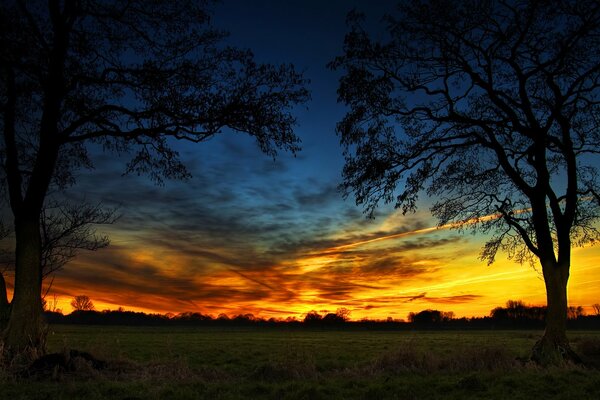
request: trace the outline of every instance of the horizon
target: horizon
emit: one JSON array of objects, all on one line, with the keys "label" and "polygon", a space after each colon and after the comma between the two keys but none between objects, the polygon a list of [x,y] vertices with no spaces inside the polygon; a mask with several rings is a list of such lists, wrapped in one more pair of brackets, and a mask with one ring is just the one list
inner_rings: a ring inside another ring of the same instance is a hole
[{"label": "horizon", "polygon": [[[303,322],[305,318],[308,314],[317,313],[320,317],[324,317],[328,314],[337,314],[342,309],[345,314],[348,310],[344,308],[333,310],[311,310],[296,316],[265,317],[257,316],[251,313],[228,314],[224,313],[216,315],[190,311],[184,312],[172,312],[160,313],[142,309],[127,309],[123,307],[119,307],[116,309],[105,308],[101,309],[97,307],[92,298],[89,298],[93,305],[93,309],[77,310],[70,305],[69,299],[63,299],[69,305],[70,311],[66,313],[59,307],[60,301],[54,303],[54,299],[46,300],[44,307],[44,313],[56,313],[64,316],[68,316],[78,312],[90,312],[102,314],[115,312],[118,313],[139,313],[150,316],[156,316],[165,317],[168,319],[177,318],[195,314],[203,317],[207,317],[211,320],[221,320],[219,319],[231,320],[241,317],[245,318],[249,316],[251,321],[298,322]],[[422,312],[435,311],[444,313],[451,320],[467,319],[467,320],[493,317],[493,311],[499,308],[504,309],[510,308],[508,303],[520,303],[526,308],[546,308],[546,304],[529,304],[519,300],[513,300],[511,299],[506,301],[504,305],[496,307],[490,310],[487,315],[475,316],[457,316],[452,310],[444,311],[430,308],[410,311],[406,318],[371,318],[368,316],[357,319],[353,318],[351,312],[345,315],[344,322],[371,322],[382,323],[387,322],[406,323],[410,323],[411,314],[415,315]],[[598,303],[591,305],[587,310],[581,306],[573,304],[569,306],[569,309],[580,309],[583,317],[595,317],[599,315],[597,309]]]}]

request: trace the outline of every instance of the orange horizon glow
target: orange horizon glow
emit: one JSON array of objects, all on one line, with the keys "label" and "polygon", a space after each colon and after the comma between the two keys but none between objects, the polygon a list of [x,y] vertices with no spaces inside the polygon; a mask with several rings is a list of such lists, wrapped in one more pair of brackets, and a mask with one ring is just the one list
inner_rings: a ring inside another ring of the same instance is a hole
[{"label": "orange horizon glow", "polygon": [[[429,309],[454,312],[457,317],[479,317],[488,315],[493,308],[505,305],[507,300],[521,300],[530,305],[545,305],[545,288],[540,275],[528,265],[519,265],[503,258],[500,253],[494,265],[488,266],[477,259],[482,240],[468,235],[458,235],[449,229],[457,225],[446,225],[439,227],[428,227],[381,235],[365,234],[363,239],[335,239],[333,244],[317,250],[313,249],[253,270],[215,264],[202,267],[197,274],[187,274],[196,259],[169,248],[146,248],[132,244],[83,255],[58,274],[46,299],[51,306],[56,295],[56,308],[66,314],[71,312],[70,301],[76,295],[88,295],[99,311],[121,307],[129,311],[164,314],[168,313],[197,312],[215,317],[222,313],[231,316],[250,313],[259,318],[303,318],[306,313],[314,310],[321,313],[332,312],[343,307],[351,310],[350,319],[406,319],[408,313]],[[588,312],[592,312],[592,305],[600,302],[600,247],[574,248],[569,291],[569,304],[583,307]],[[103,279],[78,278],[87,268],[95,275],[103,272],[103,253],[122,260],[126,268],[109,271],[112,281],[102,285]],[[144,291],[144,286],[155,284],[151,279],[158,279],[162,289]],[[394,223],[387,220],[371,229],[379,233],[381,227]],[[226,249],[216,249],[223,258],[232,254]],[[382,259],[381,263],[373,264],[372,259]]]}]

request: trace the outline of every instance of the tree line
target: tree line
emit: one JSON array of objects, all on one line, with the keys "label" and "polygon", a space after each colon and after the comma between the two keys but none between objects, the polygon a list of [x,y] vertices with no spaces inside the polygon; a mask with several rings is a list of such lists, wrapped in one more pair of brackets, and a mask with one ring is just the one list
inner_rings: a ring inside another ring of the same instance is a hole
[{"label": "tree line", "polygon": [[[350,320],[350,310],[341,307],[334,312],[320,312],[313,310],[305,314],[303,318],[292,317],[282,318],[264,318],[248,313],[229,316],[223,313],[215,316],[198,312],[169,313],[163,314],[128,311],[123,309],[97,311],[88,296],[76,296],[70,304],[75,308],[72,313],[65,315],[59,310],[50,308],[45,310],[44,315],[49,324],[121,325],[170,326],[244,326],[265,327],[269,326],[292,327],[309,327],[324,328],[328,327],[392,329],[535,329],[544,327],[547,310],[546,306],[527,305],[522,301],[509,300],[504,307],[497,307],[491,310],[489,316],[481,317],[468,317],[455,318],[455,313],[431,309],[408,313],[407,320],[390,318],[384,319],[370,319]],[[600,329],[600,304],[594,304],[592,314],[586,314],[582,306],[573,306],[569,308],[568,328],[573,329]]]}]

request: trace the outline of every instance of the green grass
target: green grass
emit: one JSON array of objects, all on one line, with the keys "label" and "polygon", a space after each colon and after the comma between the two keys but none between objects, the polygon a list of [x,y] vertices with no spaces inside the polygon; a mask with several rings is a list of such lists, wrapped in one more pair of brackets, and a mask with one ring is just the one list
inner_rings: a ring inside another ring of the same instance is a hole
[{"label": "green grass", "polygon": [[[99,358],[111,361],[108,370],[58,375],[56,379],[34,380],[20,380],[5,374],[0,389],[0,399],[239,399],[250,398],[285,399],[528,399],[537,397],[547,399],[600,399],[600,370],[578,367],[541,369],[534,365],[518,362],[516,358],[525,358],[541,332],[511,331],[459,331],[419,332],[270,330],[240,329],[52,326],[48,340],[49,352],[72,348],[90,352]],[[570,334],[573,346],[593,350],[599,348],[600,332],[575,332]]]}]

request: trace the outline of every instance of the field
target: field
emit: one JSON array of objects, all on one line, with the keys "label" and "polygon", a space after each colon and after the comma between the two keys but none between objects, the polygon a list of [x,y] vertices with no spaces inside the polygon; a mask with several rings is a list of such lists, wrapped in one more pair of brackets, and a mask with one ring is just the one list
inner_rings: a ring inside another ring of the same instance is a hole
[{"label": "field", "polygon": [[[48,342],[49,351],[58,352],[65,348],[84,350],[109,363],[105,369],[78,368],[76,372],[55,373],[51,376],[23,379],[4,375],[0,389],[0,399],[229,399],[252,398],[281,399],[502,399],[600,399],[600,370],[575,366],[543,369],[524,361],[540,332],[522,331],[440,331],[436,332],[335,331],[180,328],[51,326]],[[570,337],[574,348],[591,359],[599,354],[600,332],[571,332]]]}]

